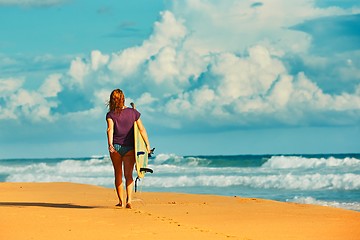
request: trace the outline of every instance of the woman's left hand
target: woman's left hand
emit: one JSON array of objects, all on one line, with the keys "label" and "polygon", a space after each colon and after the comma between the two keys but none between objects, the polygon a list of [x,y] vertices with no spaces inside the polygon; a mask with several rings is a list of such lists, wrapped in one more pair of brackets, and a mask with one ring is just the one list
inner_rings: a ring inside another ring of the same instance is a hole
[{"label": "woman's left hand", "polygon": [[110,153],[112,153],[116,152],[116,151],[113,145],[109,145],[109,147],[108,148]]}]

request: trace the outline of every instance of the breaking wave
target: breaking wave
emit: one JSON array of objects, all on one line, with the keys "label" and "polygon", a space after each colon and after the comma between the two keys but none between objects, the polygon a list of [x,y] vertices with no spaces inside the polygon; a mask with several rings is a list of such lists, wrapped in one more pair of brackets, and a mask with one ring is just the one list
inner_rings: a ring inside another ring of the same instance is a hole
[{"label": "breaking wave", "polygon": [[348,167],[353,167],[360,168],[360,160],[355,158],[351,158],[347,157],[343,159],[339,159],[334,157],[322,158],[307,158],[295,156],[273,156],[266,162],[262,166],[262,167],[278,169],[284,169],[307,168],[322,168],[327,167],[325,168]]},{"label": "breaking wave", "polygon": [[[284,201],[288,199],[299,202],[308,202],[323,205],[335,205],[339,203],[340,207],[348,208],[354,205],[354,209],[358,210],[357,205],[360,194],[360,154],[336,155],[288,156],[256,155],[222,156],[180,156],[173,154],[159,154],[154,158],[149,160],[149,167],[154,170],[154,174],[149,174],[139,183],[142,190],[149,191],[171,191],[197,193],[208,193],[226,195],[236,195],[254,197],[262,197]],[[0,181],[17,182],[72,182],[97,185],[113,188],[113,168],[109,156],[94,156],[89,158],[67,159],[28,159],[0,160]],[[329,196],[328,200],[315,200],[324,196]],[[307,198],[299,197],[295,198],[300,192],[302,196],[309,195]],[[346,201],[338,201],[337,197],[345,199],[346,195]],[[348,198],[353,199],[347,206]]]},{"label": "breaking wave", "polygon": [[332,207],[340,208],[357,211],[360,211],[360,203],[358,202],[347,202],[331,201],[319,200],[312,197],[302,197],[296,196],[292,199],[287,199],[287,202],[292,202],[304,204],[309,204],[325,206]]}]

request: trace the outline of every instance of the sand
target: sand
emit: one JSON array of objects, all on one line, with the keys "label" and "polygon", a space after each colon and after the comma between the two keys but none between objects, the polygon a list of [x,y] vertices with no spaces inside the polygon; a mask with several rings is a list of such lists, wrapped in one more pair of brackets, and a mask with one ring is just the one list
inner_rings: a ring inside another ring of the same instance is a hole
[{"label": "sand", "polygon": [[111,189],[88,185],[69,183],[0,183],[0,240],[25,239],[45,240],[90,239],[154,239],[158,240],[185,239],[251,239],[255,240],[266,239],[314,239],[319,240],[342,239],[360,239],[360,212],[320,206],[278,202],[269,200],[207,195],[164,193],[153,193],[143,192],[134,194],[133,210],[115,207],[117,200],[115,191]]}]

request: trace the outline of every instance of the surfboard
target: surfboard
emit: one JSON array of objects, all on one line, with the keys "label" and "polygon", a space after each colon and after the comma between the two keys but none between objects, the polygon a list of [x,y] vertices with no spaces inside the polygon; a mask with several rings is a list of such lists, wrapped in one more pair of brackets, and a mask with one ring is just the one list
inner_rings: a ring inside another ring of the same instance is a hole
[{"label": "surfboard", "polygon": [[142,137],[137,124],[138,123],[134,122],[134,132],[135,146],[135,150],[136,168],[137,174],[139,178],[143,178],[145,175],[146,171],[141,169],[146,169],[148,165],[148,155],[146,146],[145,142]]},{"label": "surfboard", "polygon": [[[134,143],[135,149],[136,169],[137,174],[137,178],[144,178],[146,172],[153,172],[153,170],[148,168],[148,162],[149,154],[147,151],[147,147],[145,142],[141,134],[138,126],[136,122],[134,122],[134,137],[135,145]],[[131,106],[135,109],[135,104],[131,102]]]}]

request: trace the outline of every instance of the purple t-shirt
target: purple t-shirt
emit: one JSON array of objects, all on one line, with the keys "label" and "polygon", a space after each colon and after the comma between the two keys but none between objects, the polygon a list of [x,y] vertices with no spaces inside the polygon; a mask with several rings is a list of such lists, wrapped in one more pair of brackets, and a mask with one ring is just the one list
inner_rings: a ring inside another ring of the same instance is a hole
[{"label": "purple t-shirt", "polygon": [[119,144],[123,146],[134,146],[134,122],[138,120],[139,119],[141,114],[135,109],[131,108],[126,108],[122,110],[120,114],[116,113],[113,111],[107,113],[106,115],[106,119],[111,118],[109,119],[113,119],[114,125],[113,144]]}]

